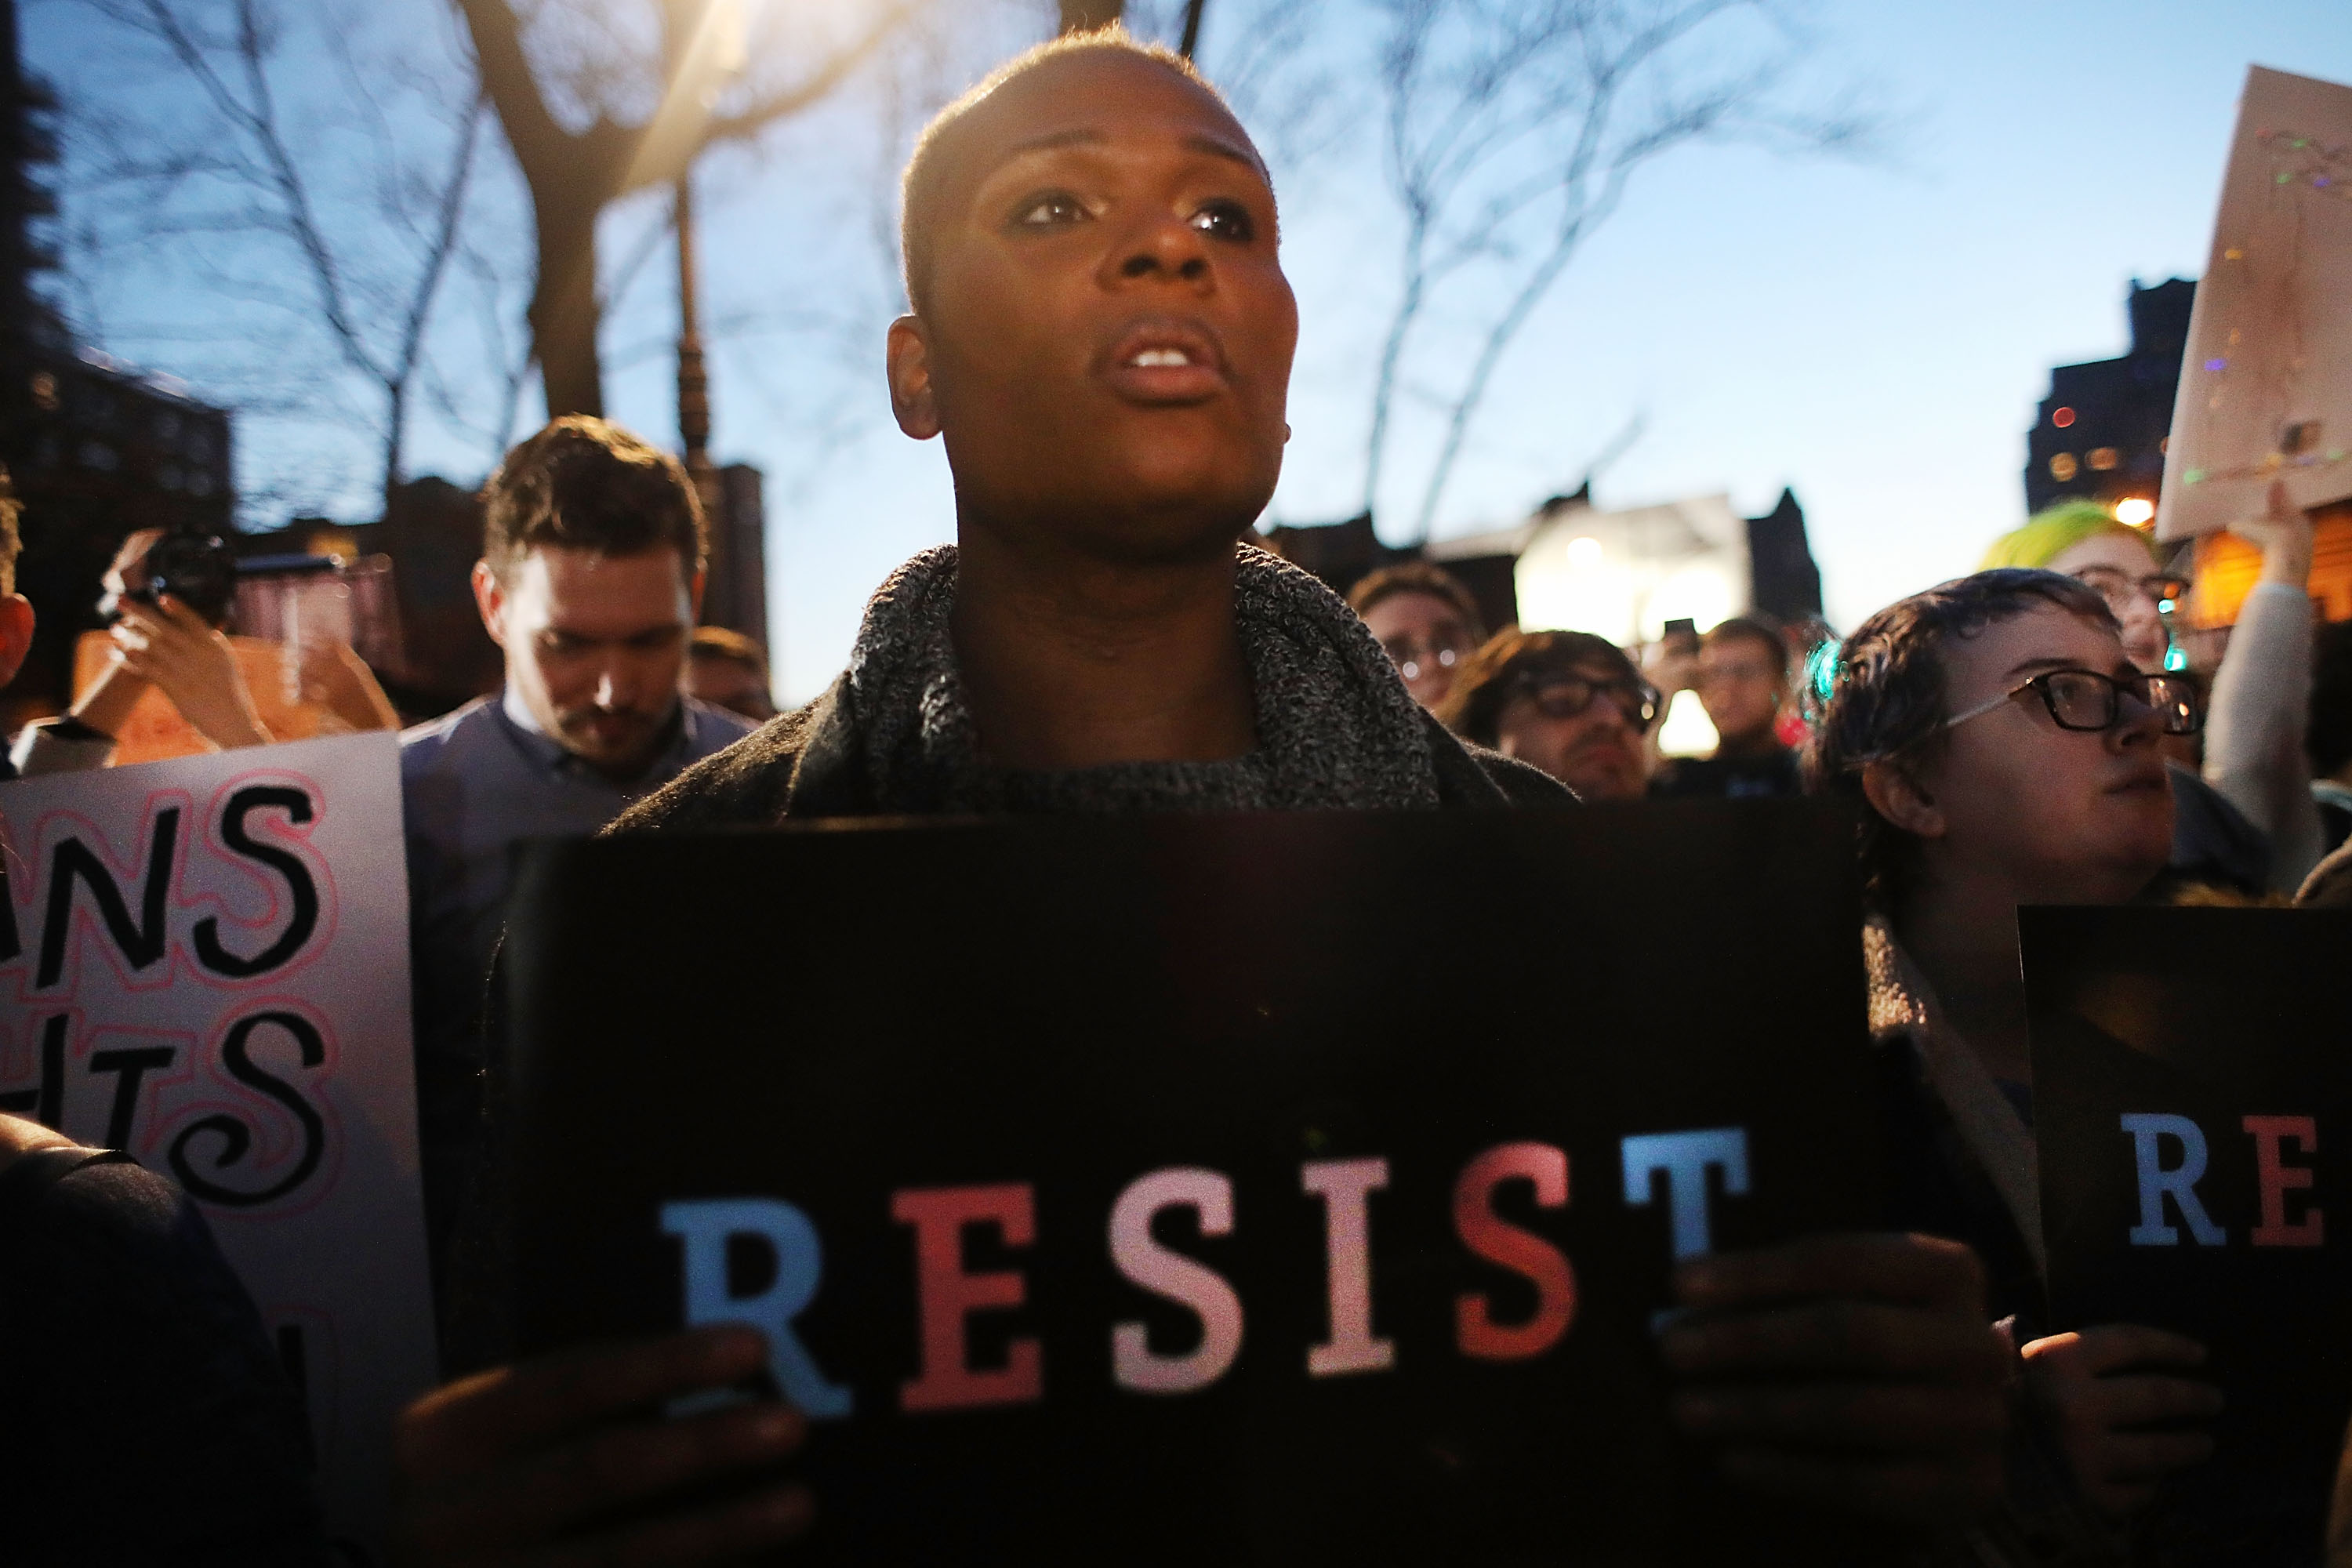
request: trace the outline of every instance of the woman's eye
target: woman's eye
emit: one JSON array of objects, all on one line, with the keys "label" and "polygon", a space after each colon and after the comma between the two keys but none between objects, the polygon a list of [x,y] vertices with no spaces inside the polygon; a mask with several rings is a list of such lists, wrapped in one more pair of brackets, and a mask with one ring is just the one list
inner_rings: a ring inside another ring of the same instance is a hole
[{"label": "woman's eye", "polygon": [[1014,222],[1017,226],[1038,227],[1053,226],[1077,222],[1089,216],[1077,196],[1066,192],[1050,192],[1028,198],[1015,210]]},{"label": "woman's eye", "polygon": [[1255,226],[1251,215],[1243,204],[1229,200],[1217,200],[1207,203],[1193,215],[1190,221],[1192,226],[1222,238],[1244,242],[1254,237]]}]

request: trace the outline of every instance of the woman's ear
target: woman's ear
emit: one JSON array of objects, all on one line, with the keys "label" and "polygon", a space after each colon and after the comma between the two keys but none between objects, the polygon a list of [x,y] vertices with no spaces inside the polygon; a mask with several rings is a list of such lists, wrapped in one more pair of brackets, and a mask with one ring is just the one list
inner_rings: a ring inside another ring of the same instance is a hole
[{"label": "woman's ear", "polygon": [[1941,838],[1948,829],[1945,815],[1934,795],[1912,771],[1891,761],[1878,761],[1866,763],[1862,773],[1863,791],[1872,808],[1891,826],[1922,839]]},{"label": "woman's ear", "polygon": [[941,433],[929,358],[929,350],[922,321],[911,314],[898,318],[889,327],[887,342],[887,368],[894,415],[903,433],[918,440],[927,440]]}]

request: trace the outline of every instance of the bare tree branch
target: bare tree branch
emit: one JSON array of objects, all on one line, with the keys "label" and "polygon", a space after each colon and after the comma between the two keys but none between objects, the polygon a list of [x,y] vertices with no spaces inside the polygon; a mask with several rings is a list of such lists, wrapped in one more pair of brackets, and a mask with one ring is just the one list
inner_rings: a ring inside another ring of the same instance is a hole
[{"label": "bare tree branch", "polygon": [[1437,402],[1444,414],[1443,437],[1413,519],[1413,537],[1425,539],[1504,354],[1588,239],[1616,212],[1630,180],[1643,164],[1694,141],[1739,139],[1803,152],[1854,150],[1869,132],[1868,118],[1850,111],[1829,119],[1789,111],[1771,101],[1789,62],[1778,56],[1744,69],[1698,71],[1699,87],[1676,90],[1676,63],[1692,39],[1726,14],[1742,9],[1772,17],[1768,0],[1378,0],[1389,24],[1378,52],[1388,179],[1402,216],[1398,299],[1389,316],[1377,361],[1362,495],[1368,512],[1378,502],[1409,350],[1421,322],[1449,281],[1474,269],[1481,293],[1500,302],[1485,315],[1466,372]]},{"label": "bare tree branch", "polygon": [[[287,319],[290,329],[317,332],[342,369],[372,386],[377,412],[359,416],[379,452],[378,477],[384,491],[399,481],[411,401],[437,298],[463,226],[485,118],[477,94],[446,114],[451,137],[441,167],[425,174],[403,152],[416,132],[413,117],[397,128],[346,39],[332,26],[320,47],[339,68],[334,92],[291,110],[279,87],[286,29],[274,0],[227,0],[222,26],[207,26],[207,12],[186,0],[84,0],[89,11],[152,45],[194,94],[144,124],[117,112],[81,121],[100,153],[89,189],[128,192],[111,236],[117,253],[167,253],[205,280],[208,298]],[[216,263],[210,250],[247,237],[283,246],[296,261],[305,293],[289,293],[285,279]],[[232,386],[288,374],[288,344],[279,343],[253,376],[240,374],[234,353],[219,369]],[[319,416],[338,404],[314,388],[302,401],[302,414]],[[438,113],[447,88],[439,81],[415,100]],[[236,399],[241,409],[268,413],[268,402],[249,388]]]},{"label": "bare tree branch", "polygon": [[[778,120],[799,112],[833,93],[850,75],[872,58],[919,9],[924,0],[893,0],[859,37],[835,52],[814,75],[790,88],[772,92],[743,110],[709,119],[701,139],[702,145],[750,138]],[[675,176],[675,169],[658,175],[665,179]]]},{"label": "bare tree branch", "polygon": [[[590,117],[583,130],[567,130],[550,106],[552,62],[534,63],[514,0],[452,0],[474,42],[478,68],[531,193],[539,269],[529,314],[550,413],[601,412],[603,405],[596,218],[612,202],[639,189],[673,182],[713,142],[749,141],[771,125],[825,100],[882,48],[929,0],[891,0],[855,37],[834,49],[803,79],[755,95],[743,106],[718,113],[708,108],[704,79],[672,79],[673,70],[690,78],[702,68],[692,47],[677,49],[679,40],[692,40],[711,0],[670,0],[661,39],[625,40],[613,30],[567,61],[569,86]],[[652,86],[652,104],[625,102],[624,85],[634,80]]]}]

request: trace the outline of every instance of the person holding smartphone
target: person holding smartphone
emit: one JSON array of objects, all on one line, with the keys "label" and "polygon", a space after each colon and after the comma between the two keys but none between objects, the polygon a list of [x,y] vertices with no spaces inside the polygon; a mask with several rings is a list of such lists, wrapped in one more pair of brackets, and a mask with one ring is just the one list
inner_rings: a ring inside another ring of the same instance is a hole
[{"label": "person holding smartphone", "polygon": [[153,569],[154,557],[168,537],[161,530],[141,530],[129,535],[102,580],[111,647],[105,668],[63,716],[28,725],[11,748],[14,765],[25,776],[106,766],[112,759],[116,739],[150,687],[160,689],[205,741],[218,751],[272,743],[221,623],[226,609],[226,582],[233,564],[216,563],[220,592],[192,601],[189,589]]}]

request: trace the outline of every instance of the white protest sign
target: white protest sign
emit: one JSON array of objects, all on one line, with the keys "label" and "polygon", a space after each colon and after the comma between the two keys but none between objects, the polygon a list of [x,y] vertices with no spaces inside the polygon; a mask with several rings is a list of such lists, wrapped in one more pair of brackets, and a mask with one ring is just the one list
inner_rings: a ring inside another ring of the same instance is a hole
[{"label": "white protest sign", "polygon": [[2253,67],[2249,71],[2221,195],[2208,269],[2199,287],[2168,445],[2157,536],[2167,541],[2209,532],[2263,513],[2269,483],[2284,479],[2294,505],[2309,508],[2352,495],[2352,88]]},{"label": "white protest sign", "polygon": [[193,1195],[307,1394],[330,1531],[362,1563],[382,1559],[392,1414],[433,1381],[434,1349],[416,1150],[407,954],[407,910],[396,737],[376,732],[0,784],[0,845],[7,874],[0,910],[0,1109],[37,1118],[89,1144],[124,1149]]}]

